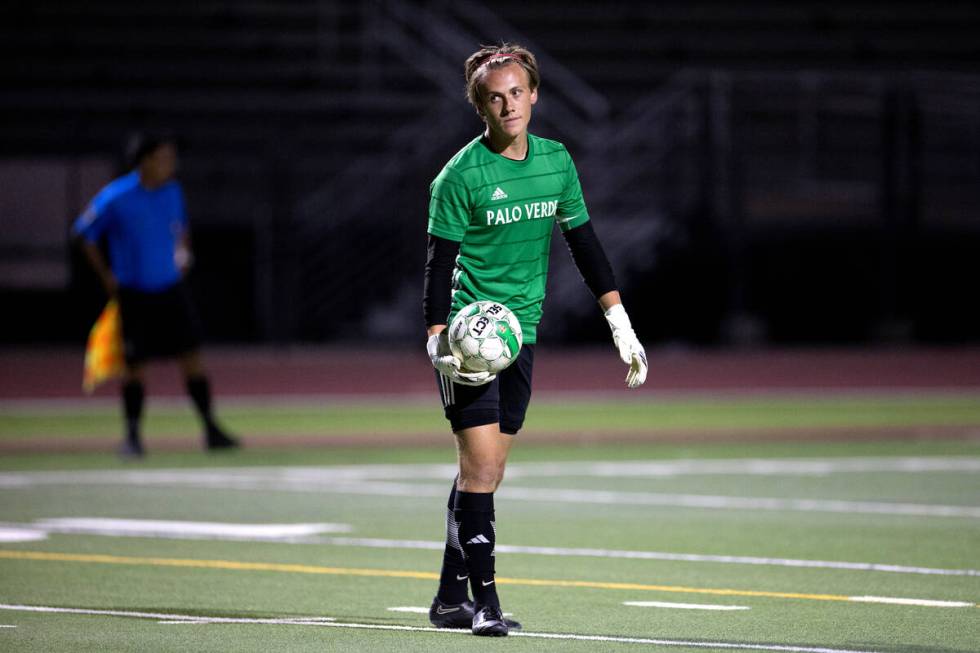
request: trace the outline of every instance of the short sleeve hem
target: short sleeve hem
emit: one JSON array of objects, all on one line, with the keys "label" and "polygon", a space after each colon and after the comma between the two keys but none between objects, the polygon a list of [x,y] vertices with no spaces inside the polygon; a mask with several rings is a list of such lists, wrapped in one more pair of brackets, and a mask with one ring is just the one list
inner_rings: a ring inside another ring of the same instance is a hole
[{"label": "short sleeve hem", "polygon": [[556,221],[561,231],[566,232],[582,225],[589,221],[590,218],[587,212],[583,212],[577,215],[567,217],[557,216]]},{"label": "short sleeve hem", "polygon": [[457,242],[462,242],[465,231],[461,232],[455,233],[440,226],[430,224],[427,233],[438,237]]}]

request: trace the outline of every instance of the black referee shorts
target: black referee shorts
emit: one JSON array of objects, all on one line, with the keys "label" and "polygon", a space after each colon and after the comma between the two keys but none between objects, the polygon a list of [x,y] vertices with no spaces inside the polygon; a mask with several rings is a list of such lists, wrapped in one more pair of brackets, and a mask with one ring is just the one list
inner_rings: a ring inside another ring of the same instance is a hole
[{"label": "black referee shorts", "polygon": [[146,292],[130,288],[120,288],[118,297],[123,335],[125,361],[131,366],[149,359],[173,357],[197,350],[201,340],[201,329],[199,320],[190,299],[189,292],[182,281],[159,292]]},{"label": "black referee shorts", "polygon": [[446,417],[450,422],[454,432],[477,426],[499,423],[500,431],[514,436],[522,427],[530,400],[534,345],[524,345],[517,359],[490,383],[478,386],[471,386],[454,383],[447,377],[436,371],[436,378]]}]

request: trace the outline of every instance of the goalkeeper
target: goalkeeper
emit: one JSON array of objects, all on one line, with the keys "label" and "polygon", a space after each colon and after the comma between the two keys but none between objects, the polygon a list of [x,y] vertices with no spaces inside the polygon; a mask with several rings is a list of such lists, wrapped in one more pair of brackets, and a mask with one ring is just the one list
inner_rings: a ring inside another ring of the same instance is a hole
[{"label": "goalkeeper", "polygon": [[[457,439],[458,473],[448,498],[447,537],[439,588],[430,609],[430,621],[439,627],[470,628],[475,635],[501,636],[520,625],[503,617],[494,579],[495,524],[493,495],[502,479],[511,441],[522,426],[530,397],[536,329],[541,317],[553,224],[557,224],[586,283],[603,310],[621,359],[629,366],[626,382],[631,389],[644,383],[647,372],[647,359],[624,310],[611,268],[590,223],[576,171],[570,155],[562,144],[527,132],[540,81],[535,55],[517,44],[485,46],[468,58],[464,65],[467,97],[485,124],[485,130],[450,159],[431,185],[423,308],[428,334],[427,350],[435,369],[445,414]],[[516,361],[497,376],[463,371],[448,349],[446,326],[460,308],[479,299],[503,302],[517,315],[523,329],[524,345]],[[469,601],[468,588],[472,588],[474,601]]]}]

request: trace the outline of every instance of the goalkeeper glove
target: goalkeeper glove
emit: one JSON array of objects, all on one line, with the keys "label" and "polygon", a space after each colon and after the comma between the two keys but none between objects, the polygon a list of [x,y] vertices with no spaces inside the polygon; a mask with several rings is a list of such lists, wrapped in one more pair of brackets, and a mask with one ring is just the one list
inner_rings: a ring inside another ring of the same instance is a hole
[{"label": "goalkeeper glove", "polygon": [[460,361],[452,353],[449,346],[447,330],[443,330],[442,332],[429,336],[426,347],[429,357],[434,368],[454,382],[462,385],[475,386],[483,385],[494,380],[497,376],[485,371],[481,372],[461,372],[460,367]]},{"label": "goalkeeper glove", "polygon": [[617,348],[622,361],[630,366],[626,379],[627,386],[632,389],[638,387],[644,383],[646,379],[648,367],[645,351],[632,328],[630,320],[622,304],[616,304],[605,311],[604,315],[610,327],[614,344]]}]

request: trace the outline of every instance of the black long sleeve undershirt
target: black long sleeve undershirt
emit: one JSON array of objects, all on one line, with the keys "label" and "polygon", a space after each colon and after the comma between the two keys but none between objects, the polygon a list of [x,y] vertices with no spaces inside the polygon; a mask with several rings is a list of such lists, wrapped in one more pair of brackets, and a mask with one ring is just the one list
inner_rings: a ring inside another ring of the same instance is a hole
[{"label": "black long sleeve undershirt", "polygon": [[590,221],[580,226],[563,233],[565,240],[574,262],[587,286],[596,299],[606,293],[617,289],[614,273]]},{"label": "black long sleeve undershirt", "polygon": [[[426,326],[445,323],[451,307],[451,289],[453,268],[460,248],[460,243],[429,234],[428,239],[424,281],[423,312]],[[582,225],[563,233],[565,240],[574,262],[587,286],[596,298],[617,289],[614,274],[590,221]]]},{"label": "black long sleeve undershirt", "polygon": [[428,239],[424,283],[423,308],[425,323],[427,327],[437,324],[444,324],[451,308],[451,289],[453,268],[460,248],[460,243],[429,234]]}]

